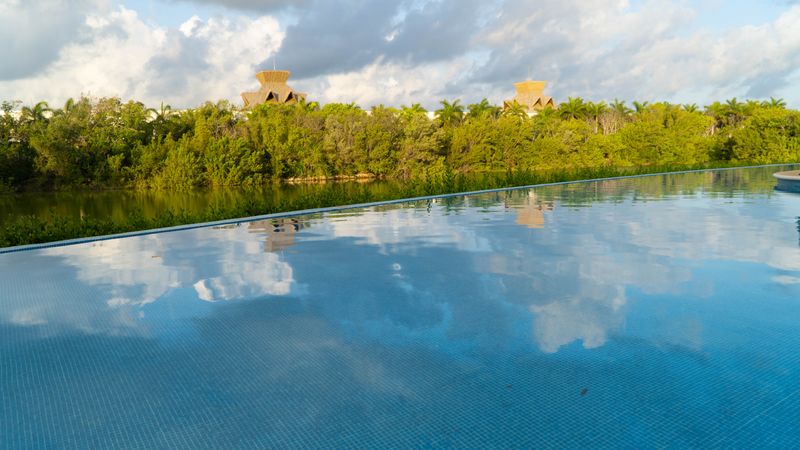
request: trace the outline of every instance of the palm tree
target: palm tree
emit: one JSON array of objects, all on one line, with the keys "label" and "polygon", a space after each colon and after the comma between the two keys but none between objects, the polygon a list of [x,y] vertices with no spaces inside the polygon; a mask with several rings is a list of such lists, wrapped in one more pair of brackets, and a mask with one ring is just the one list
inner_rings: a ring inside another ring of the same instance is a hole
[{"label": "palm tree", "polygon": [[782,98],[778,98],[770,97],[769,101],[766,101],[762,102],[762,106],[774,108],[778,108],[782,109],[786,107],[787,105],[786,101]]},{"label": "palm tree", "polygon": [[68,98],[62,108],[53,110],[52,111],[53,116],[61,116],[66,115],[73,111],[75,107],[75,100],[72,98]]},{"label": "palm tree", "polygon": [[515,100],[512,102],[507,104],[505,108],[502,112],[504,116],[512,117],[516,117],[522,120],[528,118],[528,114],[524,106]]},{"label": "palm tree", "polygon": [[587,111],[587,106],[581,97],[568,97],[567,102],[562,103],[558,108],[560,116],[565,119],[574,119],[585,118]]},{"label": "palm tree", "polygon": [[159,123],[163,123],[170,117],[174,114],[171,106],[167,104],[166,106],[162,101],[159,110],[151,109],[147,110],[154,114],[154,121]]},{"label": "palm tree", "polygon": [[663,123],[664,127],[670,127],[674,125],[677,121],[678,117],[678,112],[681,108],[681,105],[673,104],[665,101],[656,104],[663,108]]},{"label": "palm tree", "polygon": [[607,104],[603,101],[597,103],[589,102],[586,105],[586,111],[589,117],[593,122],[594,128],[594,132],[597,133],[599,128],[599,118],[604,112],[608,110]]},{"label": "palm tree", "polygon": [[75,105],[75,100],[72,98],[68,98],[65,103],[62,109],[63,113],[67,114],[71,112],[74,109]]},{"label": "palm tree", "polygon": [[699,111],[699,107],[697,104],[693,103],[691,104],[686,104],[682,105],[682,109],[687,112],[692,113],[698,112]]},{"label": "palm tree", "polygon": [[460,100],[457,99],[452,102],[445,100],[440,101],[442,108],[435,112],[437,118],[445,125],[455,125],[461,122],[464,116],[464,107],[460,104]]},{"label": "palm tree", "polygon": [[717,129],[725,125],[726,121],[725,106],[719,102],[717,101],[705,107],[705,114],[715,119],[711,126],[710,130],[710,134],[712,135],[716,134]]},{"label": "palm tree", "polygon": [[643,112],[648,108],[650,102],[646,101],[642,102],[634,101],[633,104],[636,113],[639,114]]},{"label": "palm tree", "polygon": [[538,111],[535,117],[538,119],[547,120],[558,117],[558,112],[555,108],[547,107],[549,108],[545,108],[540,111]]},{"label": "palm tree", "polygon": [[478,103],[470,104],[468,108],[469,111],[467,115],[470,118],[477,118],[488,117],[494,119],[498,118],[502,112],[502,108],[491,104],[489,102],[485,97]]},{"label": "palm tree", "polygon": [[723,115],[723,111],[724,107],[720,102],[716,101],[709,105],[705,106],[705,113],[710,116],[719,117]]},{"label": "palm tree", "polygon": [[385,104],[381,103],[377,105],[373,105],[370,109],[370,114],[373,114],[382,112],[386,110],[390,109],[385,106]]},{"label": "palm tree", "polygon": [[487,99],[483,98],[479,103],[473,103],[468,106],[468,112],[467,117],[472,118],[479,118],[483,116],[489,108],[491,106]]},{"label": "palm tree", "polygon": [[162,102],[158,110],[149,107],[146,111],[146,114],[152,117],[152,133],[154,139],[162,137],[166,135],[166,124],[176,114],[170,105],[166,105]]},{"label": "palm tree", "polygon": [[625,117],[629,116],[633,112],[625,103],[625,101],[621,101],[617,99],[614,99],[610,106],[612,110],[616,112],[619,116]]},{"label": "palm tree", "polygon": [[743,107],[742,103],[738,101],[736,97],[733,97],[733,98],[726,101],[725,105],[729,113],[736,113],[740,112]]},{"label": "palm tree", "polygon": [[423,107],[422,107],[420,103],[414,103],[410,106],[402,105],[401,108],[401,117],[408,119],[418,114],[426,114],[427,110]]},{"label": "palm tree", "polygon": [[22,108],[20,117],[23,121],[30,122],[43,122],[47,121],[47,113],[52,111],[49,107],[48,103],[44,101],[40,101],[31,108],[26,106]]},{"label": "palm tree", "polygon": [[401,105],[399,115],[400,119],[406,122],[410,122],[414,117],[421,116],[428,118],[428,111],[418,103],[414,103],[409,106]]},{"label": "palm tree", "polygon": [[726,121],[728,125],[735,126],[743,120],[743,115],[745,106],[735,97],[725,102],[723,111],[726,117]]}]

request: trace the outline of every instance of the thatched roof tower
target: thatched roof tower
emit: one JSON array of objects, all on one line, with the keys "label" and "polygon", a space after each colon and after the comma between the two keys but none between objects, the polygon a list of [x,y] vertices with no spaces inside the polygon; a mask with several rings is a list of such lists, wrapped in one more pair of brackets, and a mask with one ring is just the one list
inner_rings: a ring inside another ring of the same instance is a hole
[{"label": "thatched roof tower", "polygon": [[547,83],[546,81],[538,81],[529,80],[521,82],[514,83],[516,90],[516,94],[513,99],[504,101],[504,109],[508,109],[515,102],[522,106],[529,114],[548,108],[555,108],[556,104],[552,98],[543,94],[544,89]]},{"label": "thatched roof tower", "polygon": [[287,71],[272,70],[257,73],[256,76],[261,85],[260,89],[256,92],[244,92],[241,94],[245,108],[250,108],[263,103],[284,104],[295,104],[301,99],[305,99],[307,94],[294,91],[290,86],[286,84],[291,72]]}]

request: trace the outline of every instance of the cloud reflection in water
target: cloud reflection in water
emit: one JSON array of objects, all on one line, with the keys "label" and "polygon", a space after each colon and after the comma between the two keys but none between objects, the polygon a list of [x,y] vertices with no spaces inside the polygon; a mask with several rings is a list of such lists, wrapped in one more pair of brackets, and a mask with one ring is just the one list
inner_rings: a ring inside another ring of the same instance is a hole
[{"label": "cloud reflection in water", "polygon": [[[1,309],[5,321],[31,327],[57,323],[85,332],[122,333],[140,329],[150,313],[148,305],[174,297],[211,302],[253,299],[268,296],[289,296],[304,300],[320,317],[366,339],[383,339],[459,352],[495,346],[518,346],[531,341],[544,353],[553,353],[577,341],[586,349],[599,348],[624,327],[632,301],[643,302],[650,296],[702,299],[713,296],[720,282],[694,273],[715,261],[739,261],[776,269],[764,282],[793,286],[800,270],[800,249],[796,247],[795,223],[780,218],[796,213],[797,198],[782,195],[777,203],[766,193],[737,192],[714,175],[698,174],[678,177],[673,184],[661,183],[656,178],[548,188],[433,201],[433,205],[397,205],[335,213],[312,219],[282,219],[53,248],[16,256],[60,269],[47,274],[69,290],[85,291],[80,307],[69,307],[52,291],[36,285],[35,301]],[[694,347],[702,346],[702,336],[691,338]],[[675,333],[662,333],[668,339],[682,341]]]}]

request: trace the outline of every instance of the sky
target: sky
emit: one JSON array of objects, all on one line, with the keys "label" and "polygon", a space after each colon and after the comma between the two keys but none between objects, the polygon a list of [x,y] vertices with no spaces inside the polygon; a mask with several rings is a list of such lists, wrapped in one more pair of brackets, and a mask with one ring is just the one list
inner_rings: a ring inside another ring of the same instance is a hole
[{"label": "sky", "polygon": [[187,0],[0,0],[0,100],[19,100],[28,104],[44,99],[54,106],[81,95],[134,99],[155,107],[163,102],[177,108],[193,107],[207,100],[227,99],[241,105],[240,92],[258,88],[254,73],[274,67],[293,71],[289,84],[319,103],[354,102],[365,108],[380,104],[395,106],[419,103],[432,110],[443,99],[459,99],[466,104],[486,98],[497,105],[514,94],[513,83],[528,78],[549,81],[546,93],[561,101],[577,96],[596,101],[612,99],[705,104],[730,98],[783,98],[791,107],[800,107],[800,1],[796,0]]}]

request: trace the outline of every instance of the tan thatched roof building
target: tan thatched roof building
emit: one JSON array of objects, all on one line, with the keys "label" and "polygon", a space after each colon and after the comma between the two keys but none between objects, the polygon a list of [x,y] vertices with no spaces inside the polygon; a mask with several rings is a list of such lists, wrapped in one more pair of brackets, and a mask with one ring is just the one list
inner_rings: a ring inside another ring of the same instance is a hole
[{"label": "tan thatched roof building", "polygon": [[556,104],[552,98],[543,94],[544,89],[547,83],[546,81],[538,81],[528,80],[521,82],[515,83],[516,94],[513,99],[504,101],[504,109],[510,108],[515,102],[522,106],[528,114],[533,114],[538,111],[548,108],[556,108]]},{"label": "tan thatched roof building", "polygon": [[256,76],[261,85],[260,89],[256,92],[244,92],[241,94],[245,108],[250,108],[263,103],[284,104],[294,104],[301,100],[306,98],[306,94],[297,92],[290,87],[286,83],[291,73],[290,71],[271,70],[257,73]]}]

